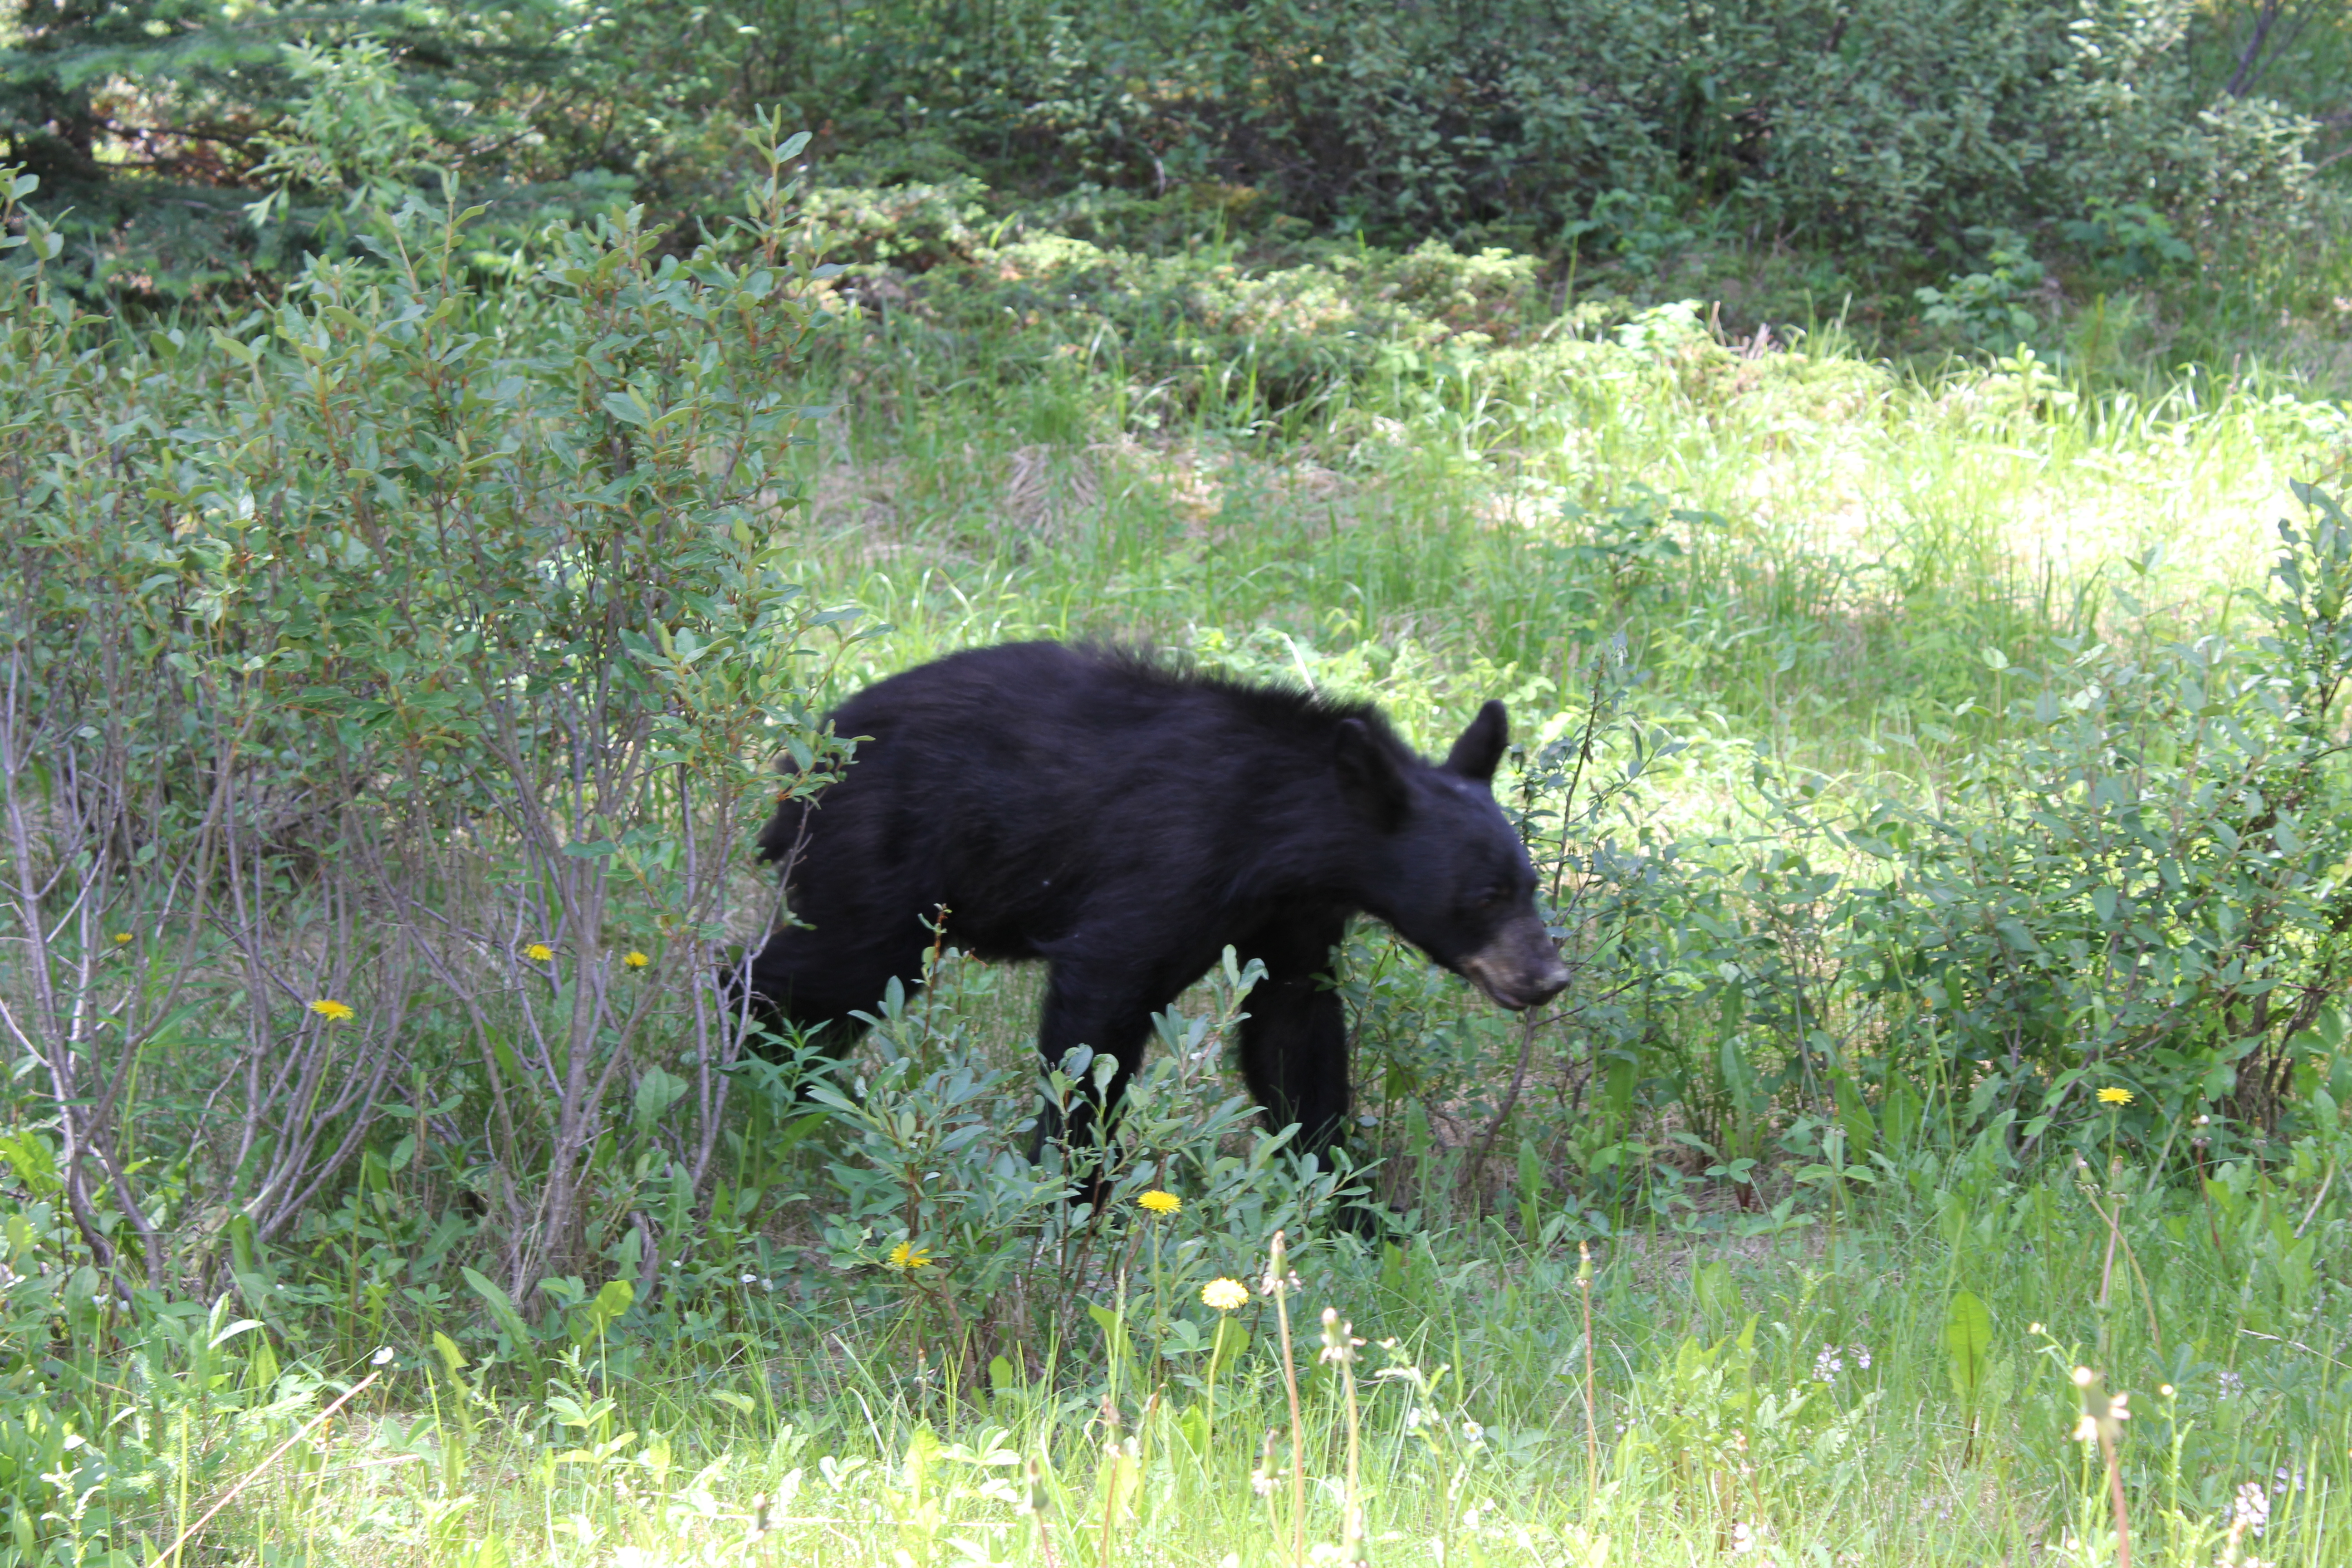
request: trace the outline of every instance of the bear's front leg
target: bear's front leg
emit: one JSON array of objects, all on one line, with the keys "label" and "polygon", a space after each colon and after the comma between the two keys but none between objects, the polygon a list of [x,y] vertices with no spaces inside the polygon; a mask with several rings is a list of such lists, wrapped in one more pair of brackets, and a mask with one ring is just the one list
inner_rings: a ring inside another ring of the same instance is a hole
[{"label": "bear's front leg", "polygon": [[1300,1129],[1297,1148],[1324,1157],[1346,1141],[1351,1096],[1343,1003],[1328,982],[1335,949],[1345,935],[1346,912],[1318,909],[1286,912],[1236,945],[1237,957],[1263,961],[1267,975],[1250,992],[1240,1033],[1240,1062],[1247,1084],[1276,1129],[1297,1122]]}]

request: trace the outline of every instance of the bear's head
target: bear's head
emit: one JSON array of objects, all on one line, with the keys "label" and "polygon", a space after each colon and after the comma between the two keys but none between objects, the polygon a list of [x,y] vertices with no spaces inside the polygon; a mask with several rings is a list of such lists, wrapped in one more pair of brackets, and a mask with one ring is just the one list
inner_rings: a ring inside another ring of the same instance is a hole
[{"label": "bear's head", "polygon": [[1344,720],[1336,729],[1334,763],[1343,797],[1373,831],[1359,897],[1363,906],[1443,966],[1468,978],[1499,1005],[1516,1010],[1539,1005],[1559,993],[1571,978],[1537,908],[1535,868],[1492,794],[1492,778],[1508,742],[1504,705],[1490,700],[1456,741],[1442,764],[1428,764],[1359,718]]}]

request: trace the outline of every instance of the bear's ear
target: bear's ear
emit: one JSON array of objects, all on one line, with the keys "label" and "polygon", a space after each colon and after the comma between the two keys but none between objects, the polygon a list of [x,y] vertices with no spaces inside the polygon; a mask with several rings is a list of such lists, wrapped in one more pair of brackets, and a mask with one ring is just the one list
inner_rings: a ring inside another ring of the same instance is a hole
[{"label": "bear's ear", "polygon": [[1396,760],[1360,719],[1345,719],[1339,723],[1334,742],[1334,763],[1344,795],[1382,831],[1391,830],[1402,823],[1409,809],[1409,788]]},{"label": "bear's ear", "polygon": [[1448,771],[1476,782],[1490,784],[1509,739],[1506,709],[1500,701],[1489,700],[1454,743],[1443,766]]}]

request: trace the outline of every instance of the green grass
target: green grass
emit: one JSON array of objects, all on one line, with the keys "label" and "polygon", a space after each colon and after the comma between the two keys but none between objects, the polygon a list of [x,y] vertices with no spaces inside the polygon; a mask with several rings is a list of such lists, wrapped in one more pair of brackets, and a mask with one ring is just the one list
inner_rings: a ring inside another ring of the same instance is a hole
[{"label": "green grass", "polygon": [[[1608,1127],[1562,1038],[1474,1189],[1465,1166],[1488,1101],[1423,1103],[1368,1083],[1381,1192],[1414,1226],[1384,1245],[1318,1237],[1290,1298],[1306,1506],[1293,1518],[1289,1401],[1257,1210],[1199,1199],[1164,1220],[1123,1211],[1076,1264],[1024,1263],[1067,1300],[1005,1299],[981,1357],[962,1358],[926,1269],[835,1268],[820,1217],[848,1206],[838,1125],[777,1154],[767,1121],[744,1121],[722,1187],[763,1207],[691,1216],[700,1240],[628,1314],[551,1313],[540,1338],[512,1332],[444,1265],[462,1151],[385,1164],[287,1246],[216,1271],[222,1305],[98,1300],[94,1277],[16,1279],[9,1322],[77,1392],[70,1440],[40,1390],[11,1407],[10,1541],[27,1561],[148,1563],[225,1497],[183,1560],[268,1563],[1275,1563],[1341,1552],[1352,1502],[1376,1563],[2012,1564],[2118,1562],[2098,1447],[2075,1443],[2078,1364],[2132,1394],[2119,1456],[2137,1563],[2336,1564],[2352,1535],[2352,1182],[2342,1121],[2189,1180],[2135,1132],[2105,1178],[2060,1152],[1954,1134],[1951,1100],[1825,1115],[1790,1098],[1752,1130],[1759,1165],[1733,1173],[1663,1091]],[[1513,288],[1374,319],[1378,287],[1303,276],[1254,296],[1244,263],[1211,323],[1146,329],[1116,291],[1055,296],[1049,257],[1016,282],[933,276],[917,297],[848,325],[793,531],[813,590],[890,626],[843,665],[841,688],[956,647],[1023,636],[1148,637],[1222,668],[1375,696],[1426,746],[1499,694],[1527,736],[1569,724],[1592,654],[1622,637],[1636,715],[1693,742],[1646,782],[1638,814],[1670,835],[1754,823],[1757,755],[1843,790],[1928,791],[2000,726],[1998,662],[2038,663],[2061,636],[2134,642],[2231,627],[2263,573],[2288,479],[2341,473],[2352,419],[2281,374],[2021,361],[1906,368],[1871,359],[1832,321],[1743,342],[1680,310],[1554,314]],[[939,1005],[971,1062],[1024,1070],[1036,976],[980,978]],[[1508,1074],[1515,1030],[1411,976],[1419,1047],[1451,1051],[1489,1083]],[[1208,1375],[1213,1277],[1250,1283],[1246,1344]],[[1013,1095],[973,1110],[983,1155],[1018,1142]],[[1302,342],[1330,359],[1273,395],[1264,362]],[[1327,1307],[1364,1340],[1349,1367],[1320,1359]],[[361,1376],[375,1379],[331,1425],[305,1425]],[[11,1257],[35,1254],[31,1205],[9,1220]],[[1203,1066],[1193,1100],[1232,1089]]]},{"label": "green grass", "polygon": [[[1339,1541],[1349,1458],[1341,1380],[1318,1360],[1320,1310],[1335,1308],[1359,1336],[1360,1489],[1374,1561],[1680,1563],[1735,1555],[1744,1530],[1765,1561],[1921,1564],[2113,1561],[2096,1461],[2067,1439],[2079,1410],[2071,1368],[2087,1363],[2133,1392],[2123,1456],[2137,1563],[2210,1563],[2243,1485],[2268,1499],[2267,1532],[2237,1560],[2331,1564],[2346,1529],[2352,1413],[2342,1287],[2312,1277],[2347,1239],[2343,1202],[2315,1202],[2317,1171],[2229,1176],[2210,1220],[2193,1198],[2132,1188],[2112,1275],[2095,1205],[2063,1184],[2016,1180],[1988,1148],[1955,1157],[1894,1149],[1869,1164],[1877,1186],[1851,1188],[1835,1231],[1685,1208],[1601,1245],[1593,1283],[1592,1399],[1600,1470],[1586,1468],[1585,1363],[1575,1256],[1464,1216],[1381,1255],[1313,1266],[1291,1305],[1301,1367],[1309,1542],[1327,1552]],[[1100,1342],[1038,1345],[1044,1375],[959,1388],[941,1377],[900,1313],[910,1284],[867,1289],[864,1310],[780,1306],[760,1289],[712,1284],[698,1300],[734,1331],[687,1356],[646,1345],[612,1377],[593,1342],[537,1397],[517,1397],[426,1352],[404,1353],[341,1426],[272,1466],[209,1533],[205,1556],[242,1561],[635,1561],[1202,1563],[1287,1561],[1291,1523],[1286,1439],[1276,1442],[1274,1488],[1253,1487],[1266,1433],[1289,1429],[1272,1304],[1244,1308],[1253,1347],[1223,1370],[1208,1426],[1199,1356],[1172,1358],[1107,1394]],[[176,1410],[237,1471],[319,1402],[299,1397],[237,1419]],[[1964,1290],[1986,1305],[1991,1334],[1969,1368],[1974,1399],[1957,1394],[1947,1308]],[[1157,1302],[1139,1275],[1097,1287],[1143,1334],[1156,1310],[1214,1316],[1196,1304]],[[1219,1261],[1250,1280],[1263,1258]],[[145,1429],[173,1441],[173,1415]]]},{"label": "green grass", "polygon": [[[2088,377],[2042,358],[1906,370],[1867,358],[1832,322],[1796,338],[1721,342],[1700,313],[1664,308],[1608,328],[1585,314],[1515,323],[1507,347],[1480,341],[1528,301],[1510,290],[1470,314],[1383,314],[1298,285],[1231,309],[1213,346],[1241,350],[1223,363],[1173,364],[1205,345],[1140,337],[1107,351],[1119,318],[1079,302],[1007,329],[1000,289],[970,304],[933,274],[933,291],[866,324],[811,464],[814,500],[800,527],[819,590],[890,622],[850,680],[1004,636],[1118,636],[1234,650],[1293,679],[1335,658],[1428,742],[1489,693],[1555,707],[1575,656],[1622,634],[1654,713],[1832,774],[1869,767],[1885,731],[1909,732],[1990,693],[1982,649],[2038,659],[2054,635],[2205,631],[2229,623],[2234,592],[2261,584],[2293,479],[2330,477],[2352,449],[2352,417],[2286,376]],[[1376,368],[1280,407],[1239,395],[1253,353],[1305,312],[1313,336]],[[1398,344],[1388,357],[1352,340],[1382,327]]]}]

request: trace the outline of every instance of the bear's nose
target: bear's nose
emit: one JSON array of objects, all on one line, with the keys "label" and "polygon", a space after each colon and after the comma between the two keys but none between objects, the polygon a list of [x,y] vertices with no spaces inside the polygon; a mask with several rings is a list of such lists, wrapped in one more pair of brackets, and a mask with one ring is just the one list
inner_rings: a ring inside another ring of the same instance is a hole
[{"label": "bear's nose", "polygon": [[1539,973],[1533,977],[1523,992],[1527,999],[1519,1005],[1523,1007],[1537,1006],[1549,1001],[1566,988],[1571,977],[1571,972],[1554,951],[1546,953],[1547,962]]},{"label": "bear's nose", "polygon": [[1458,967],[1497,1005],[1515,1011],[1540,1005],[1564,990],[1571,976],[1541,922],[1531,916],[1523,921],[1515,921],[1486,947],[1464,958]]}]

